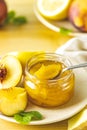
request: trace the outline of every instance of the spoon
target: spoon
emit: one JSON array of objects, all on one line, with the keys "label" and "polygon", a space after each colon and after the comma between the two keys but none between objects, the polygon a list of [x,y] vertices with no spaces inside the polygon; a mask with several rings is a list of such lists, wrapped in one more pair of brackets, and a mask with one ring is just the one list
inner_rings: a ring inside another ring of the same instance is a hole
[{"label": "spoon", "polygon": [[87,63],[81,63],[83,64],[74,65],[67,67],[63,69],[63,72],[68,70],[73,69],[85,67],[87,67]]},{"label": "spoon", "polygon": [[84,63],[80,64],[74,65],[64,68],[64,69],[59,71],[59,72],[55,78],[59,77],[61,73],[64,73],[65,71],[78,68],[87,67],[87,63]]}]

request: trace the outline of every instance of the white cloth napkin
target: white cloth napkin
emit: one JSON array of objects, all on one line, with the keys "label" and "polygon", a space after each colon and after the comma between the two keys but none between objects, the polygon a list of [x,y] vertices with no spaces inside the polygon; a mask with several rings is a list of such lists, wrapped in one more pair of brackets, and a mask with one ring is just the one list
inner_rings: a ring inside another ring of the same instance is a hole
[{"label": "white cloth napkin", "polygon": [[[82,37],[80,38],[74,38],[70,40],[62,46],[56,50],[57,55],[58,54],[62,54],[62,55],[70,57],[70,59],[72,63],[72,64],[76,64],[83,63],[87,62],[87,37]],[[80,107],[82,103],[82,106],[87,106],[87,90],[86,92],[87,88],[87,66],[86,68],[84,67],[85,68],[80,68],[80,72],[79,69],[75,69],[74,71],[76,76],[75,85],[76,83],[75,91],[76,95],[81,95],[79,96],[74,97],[78,100],[78,97],[82,97],[81,98],[79,102]],[[75,103],[75,100],[74,101]]]},{"label": "white cloth napkin", "polygon": [[70,57],[72,64],[75,64],[87,62],[87,37],[83,37],[79,38],[73,38],[66,43],[55,51],[57,52],[55,53],[65,55],[69,57]]}]

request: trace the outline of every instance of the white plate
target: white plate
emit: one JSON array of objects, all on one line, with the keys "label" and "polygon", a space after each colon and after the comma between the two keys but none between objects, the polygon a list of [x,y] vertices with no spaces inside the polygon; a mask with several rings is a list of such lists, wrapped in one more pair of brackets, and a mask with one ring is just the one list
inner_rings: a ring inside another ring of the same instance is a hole
[{"label": "white plate", "polygon": [[[44,117],[44,119],[39,121],[34,121],[30,122],[29,126],[30,125],[37,125],[48,124],[61,121],[66,119],[74,115],[84,108],[87,104],[87,73],[84,69],[80,69],[80,71],[76,70],[75,71],[76,78],[75,89],[75,93],[72,99],[67,103],[66,104],[59,107],[54,108],[50,109],[42,108],[32,104],[29,104],[28,108],[27,109],[28,111],[35,110],[41,112]],[[8,117],[3,115],[0,112],[0,118],[8,121],[17,123],[12,117]]]},{"label": "white plate", "polygon": [[64,28],[64,30],[62,31],[66,30],[67,29],[71,30],[71,32],[68,31],[68,32],[65,31],[66,35],[67,34],[71,36],[77,36],[75,37],[83,36],[87,36],[87,33],[83,33],[76,29],[68,20],[58,21],[52,20],[54,21],[50,20],[49,20],[43,17],[39,12],[37,8],[36,2],[35,1],[34,7],[34,11],[36,16],[41,23],[50,29],[56,32],[58,32],[63,33],[65,32],[62,32],[61,32],[61,28]]}]

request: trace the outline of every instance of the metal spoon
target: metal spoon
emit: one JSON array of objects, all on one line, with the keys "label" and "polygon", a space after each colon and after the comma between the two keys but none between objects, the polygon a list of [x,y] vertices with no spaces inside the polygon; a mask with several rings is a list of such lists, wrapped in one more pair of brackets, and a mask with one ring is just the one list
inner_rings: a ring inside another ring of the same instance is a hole
[{"label": "metal spoon", "polygon": [[62,71],[62,72],[72,69],[80,68],[85,67],[87,67],[87,63],[84,63],[80,64],[74,65],[64,68]]},{"label": "metal spoon", "polygon": [[73,65],[65,68],[61,70],[58,74],[54,79],[58,77],[58,79],[61,74],[62,73],[63,73],[68,70],[73,69],[85,67],[87,67],[87,63],[83,63],[81,64]]}]

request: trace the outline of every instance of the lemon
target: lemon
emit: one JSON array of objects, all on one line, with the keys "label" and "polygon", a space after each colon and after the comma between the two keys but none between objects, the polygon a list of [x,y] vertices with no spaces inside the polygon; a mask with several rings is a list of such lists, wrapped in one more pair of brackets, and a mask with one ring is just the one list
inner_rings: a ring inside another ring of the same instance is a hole
[{"label": "lemon", "polygon": [[66,18],[68,14],[68,10],[71,2],[73,0],[38,0],[37,3],[37,7],[40,13],[45,17],[51,19],[57,20],[61,20]]}]

